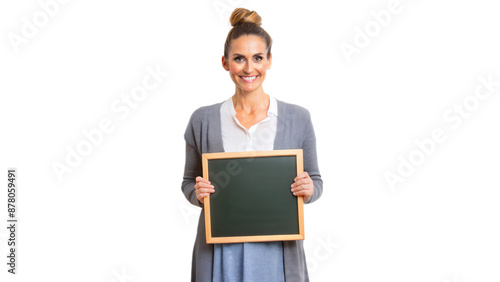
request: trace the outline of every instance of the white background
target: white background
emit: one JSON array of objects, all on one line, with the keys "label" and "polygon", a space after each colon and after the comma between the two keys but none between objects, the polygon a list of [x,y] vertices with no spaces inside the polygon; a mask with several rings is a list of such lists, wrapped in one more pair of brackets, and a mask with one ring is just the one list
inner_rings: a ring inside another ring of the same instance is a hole
[{"label": "white background", "polygon": [[[7,273],[7,228],[0,228],[0,281],[189,281],[193,246],[199,209],[189,204],[180,190],[184,163],[184,131],[191,114],[198,107],[223,101],[234,93],[234,84],[220,63],[232,9],[241,6],[260,13],[264,27],[273,38],[273,64],[264,84],[264,91],[279,99],[306,107],[311,112],[316,133],[320,168],[324,182],[324,195],[315,203],[305,206],[306,241],[305,246],[311,281],[458,282],[499,281],[500,157],[500,86],[493,87],[490,97],[476,101],[473,94],[480,83],[479,76],[500,82],[500,47],[498,6],[489,0],[459,1],[401,1],[382,27],[373,16],[388,7],[390,1],[243,1],[239,0],[171,1],[74,1],[59,5],[43,26],[43,7],[36,1],[2,1],[0,5],[0,125],[0,167],[3,171],[0,199],[2,227],[7,225],[7,169],[14,166],[18,171],[18,242],[16,276]],[[106,117],[113,122],[114,129],[59,180],[51,164],[66,164],[67,151],[87,139],[82,132],[95,130]],[[170,73],[124,118],[110,107],[122,95],[129,96],[148,74],[147,67]],[[437,145],[413,170],[391,189],[384,175],[387,171],[397,175],[401,160],[420,154],[415,141],[431,138],[433,130],[442,129],[447,140]],[[461,124],[443,120],[443,114],[466,101],[470,103]],[[23,38],[24,18],[41,26]],[[356,47],[356,38],[359,49],[348,57],[342,52],[341,43]],[[372,32],[363,46],[358,30]],[[17,45],[12,42],[13,37],[25,39]]]}]

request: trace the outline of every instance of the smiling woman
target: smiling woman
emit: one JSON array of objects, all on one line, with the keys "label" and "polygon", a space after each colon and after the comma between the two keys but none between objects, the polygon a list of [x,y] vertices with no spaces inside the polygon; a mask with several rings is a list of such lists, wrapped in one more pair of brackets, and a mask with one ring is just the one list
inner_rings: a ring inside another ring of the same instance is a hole
[{"label": "smiling woman", "polygon": [[186,156],[182,190],[186,198],[193,204],[202,208],[200,215],[192,262],[192,281],[309,281],[302,240],[216,244],[207,244],[205,234],[204,199],[215,192],[215,187],[206,179],[202,178],[202,154],[220,152],[257,151],[296,149],[303,149],[303,173],[290,180],[292,194],[297,197],[303,197],[304,203],[312,203],[322,195],[323,185],[317,162],[315,134],[309,111],[302,107],[283,102],[264,92],[262,85],[271,66],[272,58],[271,50],[272,40],[268,33],[261,27],[261,18],[256,12],[241,8],[236,8],[230,18],[232,28],[227,37],[222,58],[222,65],[235,85],[235,93],[223,102],[199,108],[192,115],[184,135],[186,143]]}]

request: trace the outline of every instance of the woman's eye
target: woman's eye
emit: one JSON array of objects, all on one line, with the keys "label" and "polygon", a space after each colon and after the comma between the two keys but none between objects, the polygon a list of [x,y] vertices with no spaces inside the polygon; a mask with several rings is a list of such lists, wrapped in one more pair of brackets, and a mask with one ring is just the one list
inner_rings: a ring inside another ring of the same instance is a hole
[{"label": "woman's eye", "polygon": [[258,56],[254,58],[258,61],[261,61],[262,59],[262,57],[260,56]]},{"label": "woman's eye", "polygon": [[236,62],[241,62],[242,60],[242,58],[240,57],[238,57],[236,58],[235,59]]}]

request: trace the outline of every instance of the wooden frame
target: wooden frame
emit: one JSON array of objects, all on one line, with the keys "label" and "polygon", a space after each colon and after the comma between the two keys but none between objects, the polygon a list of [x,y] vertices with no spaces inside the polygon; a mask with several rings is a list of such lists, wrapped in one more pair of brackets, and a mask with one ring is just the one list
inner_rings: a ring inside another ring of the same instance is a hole
[{"label": "wooden frame", "polygon": [[[302,149],[290,150],[256,151],[237,152],[207,153],[202,155],[203,177],[211,182],[216,192],[204,198],[206,243],[216,243],[258,242],[267,241],[304,240],[303,196],[293,196],[290,186],[294,178],[303,172],[303,154]],[[277,177],[273,172],[279,173],[282,177]],[[232,195],[229,202],[227,195]],[[230,206],[224,210],[223,206]],[[255,232],[259,234],[251,234]]]}]

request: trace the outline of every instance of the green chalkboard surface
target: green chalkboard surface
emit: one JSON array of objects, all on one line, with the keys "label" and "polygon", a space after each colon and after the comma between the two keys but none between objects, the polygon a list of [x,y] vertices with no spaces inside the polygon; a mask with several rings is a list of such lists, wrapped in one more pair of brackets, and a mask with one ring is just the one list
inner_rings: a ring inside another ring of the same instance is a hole
[{"label": "green chalkboard surface", "polygon": [[302,197],[297,197],[292,194],[290,186],[294,181],[295,177],[302,172],[302,150],[276,150],[272,151],[224,153],[203,154],[204,178],[208,179],[215,186],[215,192],[204,199],[207,236],[207,243],[223,243],[261,241],[292,240],[303,240],[303,224]]}]

